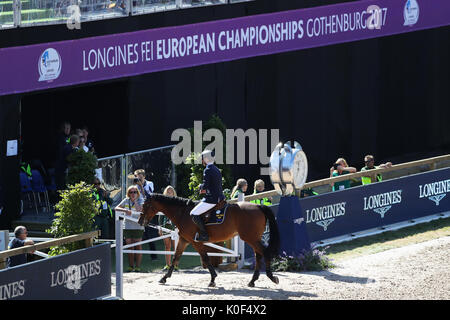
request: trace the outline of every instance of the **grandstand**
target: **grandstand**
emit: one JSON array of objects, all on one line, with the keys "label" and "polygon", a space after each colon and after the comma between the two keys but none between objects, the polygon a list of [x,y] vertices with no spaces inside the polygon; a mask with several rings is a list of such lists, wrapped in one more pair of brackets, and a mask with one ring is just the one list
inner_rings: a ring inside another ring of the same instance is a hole
[{"label": "grandstand", "polygon": [[0,28],[7,28],[11,27],[67,23],[67,21],[74,13],[72,6],[78,6],[79,8],[81,22],[106,19],[165,11],[190,8],[194,7],[234,3],[253,0],[144,0],[130,1],[118,0],[116,1],[108,0],[26,0],[20,1],[12,0],[0,1]]}]

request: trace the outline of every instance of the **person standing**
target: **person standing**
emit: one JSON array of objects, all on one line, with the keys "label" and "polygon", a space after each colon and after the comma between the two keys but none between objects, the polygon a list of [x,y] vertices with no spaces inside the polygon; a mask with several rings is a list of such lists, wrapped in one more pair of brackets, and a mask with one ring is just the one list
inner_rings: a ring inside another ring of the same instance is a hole
[{"label": "person standing", "polygon": [[144,169],[139,169],[134,171],[134,176],[135,176],[137,180],[135,180],[141,194],[141,197],[144,201],[147,197],[147,196],[154,192],[154,185],[152,181],[147,181],[146,178],[146,173]]},{"label": "person standing", "polygon": [[93,196],[97,210],[96,214],[94,218],[94,226],[99,230],[101,230],[101,235],[102,239],[111,239],[110,231],[109,227],[110,221],[113,217],[111,208],[112,200],[109,196],[107,192],[101,187],[101,183],[99,179],[95,177],[94,183],[94,187]]},{"label": "person standing", "polygon": [[[22,247],[28,245],[34,245],[34,241],[27,238],[28,233],[26,227],[22,226],[17,226],[14,231],[15,238],[11,240],[8,246],[8,249],[13,249]],[[27,263],[27,254],[24,253],[9,257],[7,263],[8,267],[12,267]]]},{"label": "person standing", "polygon": [[[345,174],[354,173],[357,171],[355,167],[349,167],[345,159],[343,158],[338,158],[332,168],[330,168],[330,177],[335,177],[340,176]],[[350,188],[350,180],[343,180],[345,181],[341,181],[333,183],[332,186],[333,191],[341,190],[345,189]]]},{"label": "person standing", "polygon": [[[166,229],[175,230],[175,225],[164,215],[159,215],[159,220],[158,224]],[[165,251],[170,251],[172,247],[175,248],[175,241],[170,238],[164,238]],[[175,189],[171,186],[170,185],[165,188],[163,195],[165,195],[171,197],[176,197],[177,195]],[[169,267],[171,263],[171,255],[165,255],[166,266],[162,269],[166,271]],[[159,236],[163,236],[163,231],[159,229]],[[178,266],[174,268],[178,270]]]},{"label": "person standing", "polygon": [[88,139],[89,134],[89,130],[87,126],[83,126],[82,128],[83,134],[86,140],[86,147],[87,147],[89,152],[91,152],[95,154],[95,150],[93,141],[89,138]]},{"label": "person standing", "polygon": [[66,188],[66,178],[68,166],[68,162],[67,157],[72,153],[78,150],[79,143],[79,139],[78,135],[72,135],[69,140],[71,144],[66,144],[63,149],[61,153],[60,157],[56,164],[55,173],[56,185],[58,190],[62,190]]},{"label": "person standing", "polygon": [[81,149],[86,152],[89,152],[89,150],[87,146],[86,145],[86,141],[84,136],[80,136],[79,149]]},{"label": "person standing", "polygon": [[[366,166],[361,169],[361,171],[367,171],[375,169],[384,168],[388,168],[392,167],[392,163],[390,162],[389,162],[375,166],[374,163],[375,163],[373,155],[366,155],[364,158],[365,165]],[[381,182],[382,180],[382,176],[379,172],[378,174],[374,174],[362,177],[361,178],[362,184],[364,185],[369,184],[375,182]]]},{"label": "person standing", "polygon": [[[131,185],[127,190],[126,197],[116,206],[115,211],[123,212],[127,215],[137,219],[139,218],[142,211],[142,207],[143,203],[140,197],[139,191],[136,185]],[[139,242],[141,242],[144,230],[144,227],[139,225],[138,223],[127,219],[125,219],[124,230],[124,235],[125,241],[127,245]],[[140,267],[142,259],[142,254],[132,253],[128,253],[129,266],[127,270],[129,272],[133,271],[140,272]],[[142,245],[136,245],[130,250],[142,250]]]},{"label": "person standing", "polygon": [[[146,181],[146,173],[144,169],[139,169],[134,171],[136,185],[139,188],[141,201],[144,202],[149,195],[154,192],[154,185],[152,181]],[[154,238],[158,236],[158,231],[154,228],[149,226],[145,226],[144,230],[143,239],[144,241],[150,239]],[[148,243],[150,251],[156,251],[156,247],[154,241]],[[155,225],[158,224],[158,217],[156,216],[149,222]],[[158,258],[156,254],[150,254],[151,260],[157,260]]]},{"label": "person standing", "polygon": [[60,131],[57,136],[57,150],[56,159],[58,159],[61,157],[64,146],[65,146],[70,143],[71,125],[68,121],[63,121],[65,122],[61,123]]},{"label": "person standing", "polygon": [[241,178],[237,180],[236,184],[233,188],[231,194],[231,199],[238,199],[238,201],[244,201],[245,192],[246,192],[248,188],[248,184],[246,180],[242,178]]},{"label": "person standing", "polygon": [[[263,180],[261,179],[259,179],[255,181],[254,186],[254,193],[252,194],[257,194],[263,192],[265,188],[265,184]],[[256,204],[265,205],[267,206],[272,205],[272,201],[271,198],[265,197],[264,198],[252,200],[251,202]]]}]

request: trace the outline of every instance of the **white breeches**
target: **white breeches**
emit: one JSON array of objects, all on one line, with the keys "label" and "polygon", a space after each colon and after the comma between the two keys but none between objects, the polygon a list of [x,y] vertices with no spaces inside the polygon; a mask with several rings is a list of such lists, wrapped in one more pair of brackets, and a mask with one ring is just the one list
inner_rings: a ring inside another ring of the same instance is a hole
[{"label": "white breeches", "polygon": [[213,204],[204,202],[200,202],[191,210],[190,215],[199,215],[206,212],[207,211],[215,206],[217,204]]}]

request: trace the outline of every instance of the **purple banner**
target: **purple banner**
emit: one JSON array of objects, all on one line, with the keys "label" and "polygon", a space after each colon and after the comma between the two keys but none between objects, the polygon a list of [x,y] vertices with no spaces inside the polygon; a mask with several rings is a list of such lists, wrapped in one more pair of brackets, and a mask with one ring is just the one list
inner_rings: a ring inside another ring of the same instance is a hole
[{"label": "purple banner", "polygon": [[188,67],[303,49],[398,34],[450,25],[450,0],[370,0],[251,16],[182,26],[154,29],[74,40],[0,49],[0,95],[19,93],[130,76],[154,72]]}]

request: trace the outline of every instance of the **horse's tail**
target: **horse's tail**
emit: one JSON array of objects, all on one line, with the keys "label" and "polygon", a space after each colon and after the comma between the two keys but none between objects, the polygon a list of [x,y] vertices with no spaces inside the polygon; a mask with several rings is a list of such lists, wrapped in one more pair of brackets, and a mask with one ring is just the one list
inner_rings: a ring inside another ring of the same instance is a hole
[{"label": "horse's tail", "polygon": [[268,246],[264,250],[264,257],[267,261],[272,259],[278,255],[279,253],[280,241],[280,237],[277,223],[273,212],[270,207],[263,205],[259,205],[260,208],[265,215],[266,219],[269,223],[269,229],[270,229]]}]

